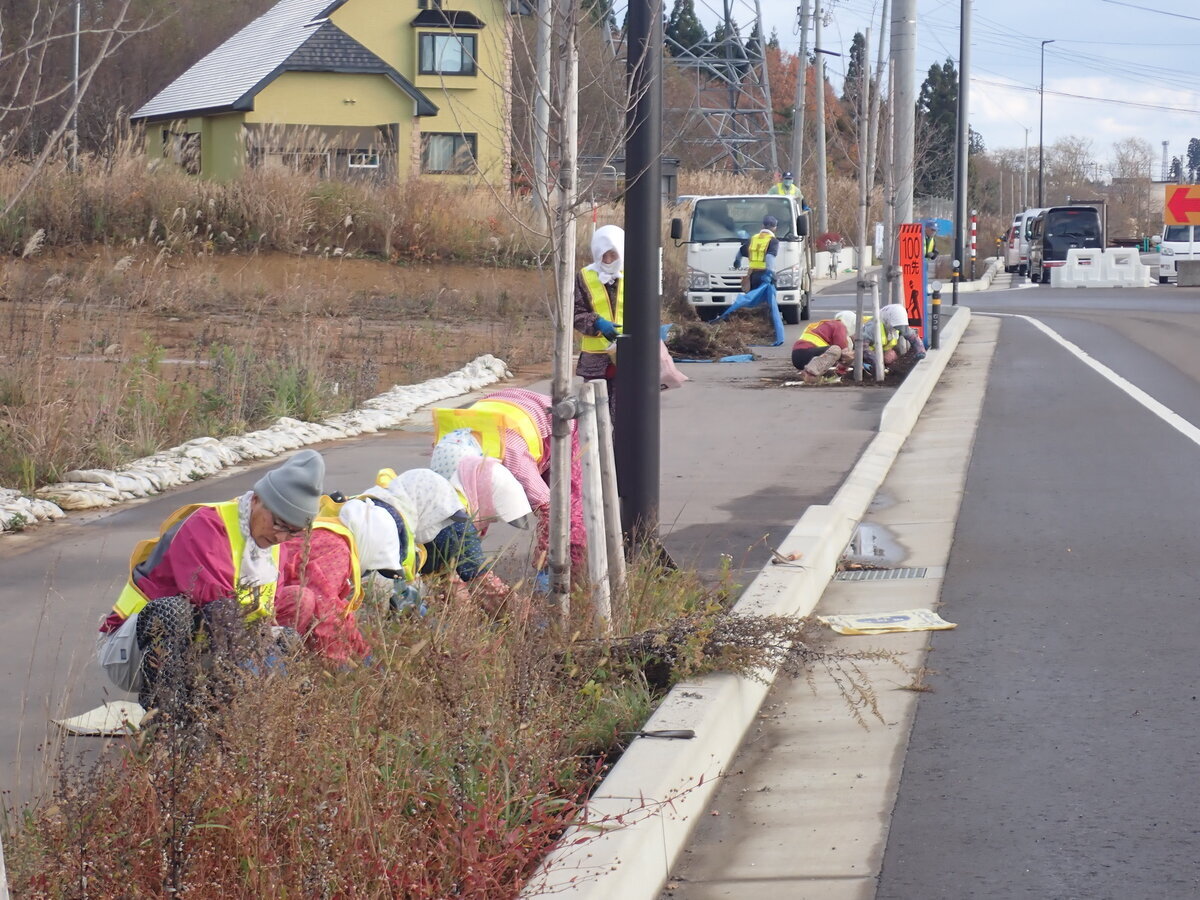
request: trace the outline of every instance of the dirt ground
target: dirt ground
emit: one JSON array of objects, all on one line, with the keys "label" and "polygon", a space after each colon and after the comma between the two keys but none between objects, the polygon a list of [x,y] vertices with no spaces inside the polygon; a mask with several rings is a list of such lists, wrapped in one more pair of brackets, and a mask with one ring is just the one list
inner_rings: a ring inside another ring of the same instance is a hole
[{"label": "dirt ground", "polygon": [[306,258],[277,254],[161,259],[116,247],[69,250],[0,264],[0,355],[11,357],[27,351],[35,332],[51,332],[60,359],[86,370],[89,360],[126,358],[149,341],[169,362],[201,362],[212,344],[247,338],[247,327],[265,327],[279,340],[297,340],[336,360],[369,359],[381,390],[412,378],[444,373],[483,353],[491,352],[517,367],[544,364],[553,343],[550,316],[553,281],[548,271],[449,265],[402,266],[372,259]]}]

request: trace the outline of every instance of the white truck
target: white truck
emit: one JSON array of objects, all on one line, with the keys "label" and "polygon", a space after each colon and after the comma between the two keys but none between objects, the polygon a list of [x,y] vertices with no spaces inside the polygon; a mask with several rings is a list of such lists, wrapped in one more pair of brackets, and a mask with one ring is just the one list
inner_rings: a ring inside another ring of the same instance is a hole
[{"label": "white truck", "polygon": [[685,286],[687,299],[702,320],[711,320],[727,309],[744,289],[743,280],[748,273],[748,260],[743,257],[740,269],[733,266],[740,244],[761,229],[764,216],[774,216],[778,221],[779,250],[775,262],[777,302],[784,321],[790,325],[809,318],[813,256],[808,234],[808,215],[802,208],[800,198],[775,195],[723,195],[694,197],[686,239],[683,219],[672,218],[670,235],[673,240],[687,246]]},{"label": "white truck", "polygon": [[1154,237],[1160,256],[1158,279],[1160,284],[1167,284],[1169,280],[1177,278],[1177,262],[1200,258],[1200,226],[1186,225],[1164,225],[1162,234]]}]

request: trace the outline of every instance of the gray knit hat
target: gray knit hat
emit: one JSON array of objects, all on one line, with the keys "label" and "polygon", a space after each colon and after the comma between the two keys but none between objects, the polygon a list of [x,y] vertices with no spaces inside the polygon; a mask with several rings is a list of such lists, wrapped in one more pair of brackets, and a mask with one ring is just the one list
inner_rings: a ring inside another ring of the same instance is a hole
[{"label": "gray knit hat", "polygon": [[302,450],[276,468],[269,471],[255,483],[253,490],[270,512],[293,527],[307,527],[317,514],[323,487],[325,464],[320,454],[312,450]]}]

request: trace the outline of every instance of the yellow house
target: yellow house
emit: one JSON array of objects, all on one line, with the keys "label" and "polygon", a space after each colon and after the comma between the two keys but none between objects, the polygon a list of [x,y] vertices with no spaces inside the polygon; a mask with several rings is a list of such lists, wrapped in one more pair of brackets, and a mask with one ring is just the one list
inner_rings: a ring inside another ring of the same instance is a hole
[{"label": "yellow house", "polygon": [[148,150],[196,174],[219,179],[233,178],[246,167],[275,166],[314,172],[323,176],[401,179],[422,175],[454,179],[485,179],[506,184],[510,165],[511,23],[504,0],[454,0],[453,10],[441,0],[282,0],[196,63],[134,113],[132,120],[146,127]]}]

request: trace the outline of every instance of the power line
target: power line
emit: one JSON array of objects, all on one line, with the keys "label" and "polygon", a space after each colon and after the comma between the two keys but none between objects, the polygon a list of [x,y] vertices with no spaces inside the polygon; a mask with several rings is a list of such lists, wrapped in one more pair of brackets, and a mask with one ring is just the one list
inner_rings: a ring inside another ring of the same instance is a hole
[{"label": "power line", "polygon": [[[1046,94],[1074,99],[1153,110],[1182,113],[1200,116],[1200,108],[1187,108],[1166,106],[1135,101],[1120,100],[1045,89]],[[971,81],[1006,89],[1032,93],[1038,93],[1039,89],[1018,84],[1006,83],[971,77]]]},{"label": "power line", "polygon": [[1193,21],[1200,21],[1200,18],[1183,14],[1146,7],[1118,0],[1102,0],[1105,2],[1142,11],[1180,18]]}]

